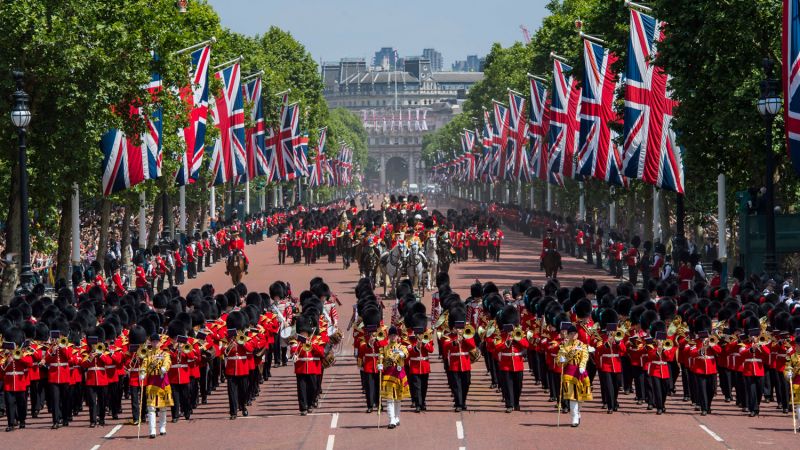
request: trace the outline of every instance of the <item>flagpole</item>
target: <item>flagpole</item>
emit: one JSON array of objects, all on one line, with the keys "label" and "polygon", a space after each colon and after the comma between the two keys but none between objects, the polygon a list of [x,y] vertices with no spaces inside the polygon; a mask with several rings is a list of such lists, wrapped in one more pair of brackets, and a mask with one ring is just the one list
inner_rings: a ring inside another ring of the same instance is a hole
[{"label": "flagpole", "polygon": [[213,35],[210,39],[174,52],[172,52],[172,55],[179,55],[200,48],[209,44],[213,44],[217,42],[217,40]]},{"label": "flagpole", "polygon": [[624,3],[627,8],[636,9],[646,12],[652,12],[652,8],[648,7],[644,5],[632,2],[628,0],[625,0],[625,3]]},{"label": "flagpole", "polygon": [[217,71],[223,68],[226,68],[234,64],[238,63],[242,61],[244,57],[241,54],[240,56],[231,60],[225,62],[216,66],[212,67],[212,70]]},{"label": "flagpole", "polygon": [[241,78],[241,80],[242,82],[262,76],[264,73],[264,71],[262,70]]},{"label": "flagpole", "polygon": [[244,203],[245,201],[244,209],[244,213],[247,217],[250,213],[250,180],[248,179],[245,183],[245,196]]},{"label": "flagpole", "polygon": [[73,183],[73,193],[71,201],[72,217],[71,216],[72,239],[72,262],[73,266],[79,266],[81,261],[80,246],[81,241],[80,236],[80,205],[79,207],[80,198],[79,187],[77,183]]},{"label": "flagpole", "polygon": [[[612,229],[616,228],[617,221],[616,214],[616,202],[612,196],[612,201],[610,202],[609,209],[609,228]],[[610,193],[613,195],[615,191],[613,185],[610,189]]]},{"label": "flagpole", "polygon": [[659,229],[660,225],[660,192],[654,185],[653,190],[653,242],[660,242],[660,236],[661,234]]},{"label": "flagpole", "polygon": [[142,251],[146,246],[146,200],[145,193],[141,192],[139,196],[140,205],[139,214],[139,247]]},{"label": "flagpole", "polygon": [[580,191],[579,200],[579,209],[578,220],[585,220],[585,192],[584,183],[580,181],[579,186],[579,193]]},{"label": "flagpole", "polygon": [[552,209],[552,188],[551,184],[547,181],[547,196],[546,211],[551,213]]},{"label": "flagpole", "polygon": [[530,208],[532,210],[534,210],[535,206],[535,202],[534,200],[535,198],[534,193],[535,195],[534,185],[535,184],[531,183],[530,188],[530,200],[529,198]]},{"label": "flagpole", "polygon": [[179,187],[179,231],[182,233],[186,233],[186,188],[184,184]]},{"label": "flagpole", "polygon": [[211,219],[216,221],[216,205],[215,190],[215,186],[212,185],[210,189],[209,213],[209,216]]}]

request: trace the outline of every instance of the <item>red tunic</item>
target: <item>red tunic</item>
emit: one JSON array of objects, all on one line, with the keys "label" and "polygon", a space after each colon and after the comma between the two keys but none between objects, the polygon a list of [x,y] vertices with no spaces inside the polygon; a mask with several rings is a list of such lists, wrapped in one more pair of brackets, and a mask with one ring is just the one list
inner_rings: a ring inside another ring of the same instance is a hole
[{"label": "red tunic", "polygon": [[441,349],[443,353],[443,357],[448,360],[448,371],[455,372],[466,372],[471,371],[471,362],[469,352],[475,348],[475,343],[473,338],[467,339],[463,339],[459,342],[455,334],[447,334],[442,340]]}]

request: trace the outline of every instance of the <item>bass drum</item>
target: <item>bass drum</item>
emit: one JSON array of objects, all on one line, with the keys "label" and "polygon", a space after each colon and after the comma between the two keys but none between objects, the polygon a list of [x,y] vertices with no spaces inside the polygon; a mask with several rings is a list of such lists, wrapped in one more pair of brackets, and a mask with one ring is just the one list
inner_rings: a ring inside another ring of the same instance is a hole
[{"label": "bass drum", "polygon": [[322,367],[326,369],[332,366],[335,362],[335,355],[333,351],[328,351],[324,356],[322,360]]},{"label": "bass drum", "polygon": [[286,326],[280,330],[280,335],[281,339],[285,340],[289,340],[295,333],[295,330],[293,326],[292,327]]}]

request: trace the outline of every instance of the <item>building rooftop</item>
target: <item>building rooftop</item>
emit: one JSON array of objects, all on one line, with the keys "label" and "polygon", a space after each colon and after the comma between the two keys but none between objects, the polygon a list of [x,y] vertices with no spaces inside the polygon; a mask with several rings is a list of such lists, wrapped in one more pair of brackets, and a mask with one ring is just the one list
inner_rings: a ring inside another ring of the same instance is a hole
[{"label": "building rooftop", "polygon": [[432,78],[435,82],[442,83],[476,83],[483,79],[483,72],[436,72],[432,74]]}]

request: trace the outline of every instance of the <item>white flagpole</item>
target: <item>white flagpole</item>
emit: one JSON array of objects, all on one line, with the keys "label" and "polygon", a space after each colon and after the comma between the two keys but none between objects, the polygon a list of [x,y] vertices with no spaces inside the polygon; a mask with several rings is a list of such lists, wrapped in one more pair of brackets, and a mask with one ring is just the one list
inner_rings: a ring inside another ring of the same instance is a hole
[{"label": "white flagpole", "polygon": [[181,185],[179,189],[179,231],[182,233],[186,233],[186,189],[185,185]]},{"label": "white flagpole", "polygon": [[209,213],[209,217],[213,220],[216,220],[216,205],[215,190],[215,186],[211,186],[210,191]]},{"label": "white flagpole", "polygon": [[141,192],[139,196],[140,203],[139,216],[139,247],[143,250],[146,246],[146,200],[145,193]]},{"label": "white flagpole", "polygon": [[248,179],[245,183],[245,199],[244,212],[245,216],[246,216],[250,214],[250,180]]}]

